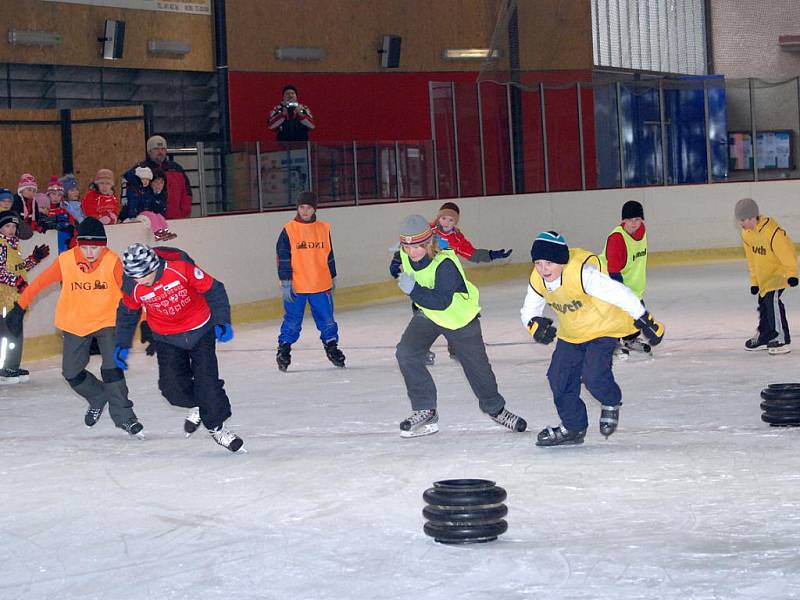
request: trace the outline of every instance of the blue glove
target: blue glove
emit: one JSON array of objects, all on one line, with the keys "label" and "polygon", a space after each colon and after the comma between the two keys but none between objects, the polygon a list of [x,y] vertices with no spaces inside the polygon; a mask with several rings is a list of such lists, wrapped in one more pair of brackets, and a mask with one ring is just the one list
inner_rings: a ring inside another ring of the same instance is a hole
[{"label": "blue glove", "polygon": [[221,324],[215,325],[214,330],[216,338],[220,342],[225,343],[230,341],[234,336],[232,325],[228,323]]},{"label": "blue glove", "polygon": [[414,277],[407,273],[403,272],[398,276],[398,280],[397,280],[399,288],[407,295],[411,293],[413,289],[416,284]]},{"label": "blue glove", "polygon": [[295,302],[295,295],[292,289],[291,281],[281,280],[282,293],[284,302],[291,303]]},{"label": "blue glove", "polygon": [[393,278],[397,279],[402,269],[402,265],[401,260],[397,254],[396,257],[392,259],[389,269],[390,274]]},{"label": "blue glove", "polygon": [[114,361],[118,368],[124,371],[128,369],[127,359],[130,351],[129,347],[116,346],[114,350]]},{"label": "blue glove", "polygon": [[510,256],[513,251],[512,249],[507,250],[503,249],[498,250],[489,250],[489,256],[492,261],[500,259],[504,259]]}]

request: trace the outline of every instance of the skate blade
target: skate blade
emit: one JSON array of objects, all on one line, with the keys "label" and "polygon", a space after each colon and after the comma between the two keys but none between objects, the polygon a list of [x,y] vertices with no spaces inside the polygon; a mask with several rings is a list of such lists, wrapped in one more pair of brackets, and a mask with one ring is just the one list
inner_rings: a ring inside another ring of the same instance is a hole
[{"label": "skate blade", "polygon": [[791,352],[791,348],[784,346],[785,347],[776,348],[772,348],[768,349],[768,354],[771,355],[777,355],[786,354]]},{"label": "skate blade", "polygon": [[136,434],[129,434],[130,439],[145,440],[147,439],[143,433],[140,432]]},{"label": "skate blade", "polygon": [[438,424],[434,423],[433,424],[429,424],[412,431],[401,431],[400,436],[404,438],[410,438],[417,437],[434,434],[438,432],[439,430]]}]

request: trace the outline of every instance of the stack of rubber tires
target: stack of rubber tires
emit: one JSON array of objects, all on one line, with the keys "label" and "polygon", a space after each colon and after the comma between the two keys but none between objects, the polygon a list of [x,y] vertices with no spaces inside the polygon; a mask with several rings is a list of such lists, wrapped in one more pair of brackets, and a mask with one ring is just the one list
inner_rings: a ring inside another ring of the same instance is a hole
[{"label": "stack of rubber tires", "polygon": [[503,488],[496,486],[494,481],[479,479],[455,479],[435,482],[433,487],[424,491],[423,498],[427,505],[423,510],[423,515],[427,520],[424,526],[424,533],[434,538],[436,542],[447,544],[479,543],[492,541],[507,530],[507,523],[504,519],[508,511],[504,502],[508,494]]},{"label": "stack of rubber tires", "polygon": [[763,411],[761,420],[775,427],[783,427],[800,426],[800,383],[780,383],[769,385],[761,391],[762,402],[760,406]]}]

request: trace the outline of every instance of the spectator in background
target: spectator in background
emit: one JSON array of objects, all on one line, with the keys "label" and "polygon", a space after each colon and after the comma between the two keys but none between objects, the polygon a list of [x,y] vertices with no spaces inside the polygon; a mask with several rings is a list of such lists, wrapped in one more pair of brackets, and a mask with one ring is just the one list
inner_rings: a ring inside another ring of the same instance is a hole
[{"label": "spectator in background", "polygon": [[59,178],[64,191],[64,199],[63,201],[64,207],[79,225],[84,220],[85,216],[82,210],[80,193],[78,181],[73,174],[66,174]]},{"label": "spectator in background", "polygon": [[[150,168],[155,176],[157,170],[163,172],[166,186],[166,209],[163,216],[169,220],[191,217],[192,205],[192,194],[189,180],[182,166],[167,157],[167,143],[164,137],[159,135],[154,135],[147,140],[146,147],[148,159],[136,166],[146,166]],[[131,194],[131,185],[129,181],[128,194]]]},{"label": "spectator in background", "polygon": [[30,173],[24,173],[20,178],[18,182],[18,189],[11,209],[21,217],[18,228],[17,235],[19,239],[26,240],[31,238],[34,231],[39,231],[40,212],[35,197],[38,187],[37,179]]},{"label": "spectator in background", "polygon": [[113,190],[114,180],[113,172],[109,169],[99,169],[89,190],[84,196],[81,203],[83,212],[88,218],[90,216],[95,218],[105,225],[114,224],[118,222],[118,217],[120,210],[120,203]]},{"label": "spectator in background", "polygon": [[[148,211],[162,215],[166,212],[167,204],[167,193],[163,185],[164,175],[160,169],[147,166],[146,162],[141,162],[125,173],[123,177],[127,185],[127,201],[121,212],[121,220],[136,218],[141,212]],[[157,174],[162,183],[157,194],[152,184]]]},{"label": "spectator in background", "polygon": [[309,131],[315,128],[314,120],[309,108],[298,101],[297,89],[292,85],[288,85],[283,88],[283,101],[272,109],[268,121],[268,129],[277,130],[277,141],[284,142],[307,141],[309,137]]}]

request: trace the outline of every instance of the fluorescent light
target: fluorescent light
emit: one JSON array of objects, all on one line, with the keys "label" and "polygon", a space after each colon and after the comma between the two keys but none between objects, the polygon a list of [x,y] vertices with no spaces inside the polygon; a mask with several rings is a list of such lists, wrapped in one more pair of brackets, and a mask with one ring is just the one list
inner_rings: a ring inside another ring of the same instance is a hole
[{"label": "fluorescent light", "polygon": [[323,60],[326,56],[325,49],[321,48],[307,47],[285,47],[283,48],[276,48],[275,55],[278,60],[289,60],[310,61]]},{"label": "fluorescent light", "polygon": [[191,52],[192,48],[190,43],[178,40],[164,40],[152,39],[148,41],[148,51],[153,54],[176,55],[185,55]]},{"label": "fluorescent light", "polygon": [[58,46],[61,42],[61,36],[54,32],[40,31],[27,31],[9,30],[8,35],[8,40],[11,45],[34,46]]},{"label": "fluorescent light", "polygon": [[500,51],[497,49],[491,51],[487,48],[467,48],[465,49],[445,49],[442,54],[442,57],[446,60],[462,60],[477,59],[500,58]]}]

